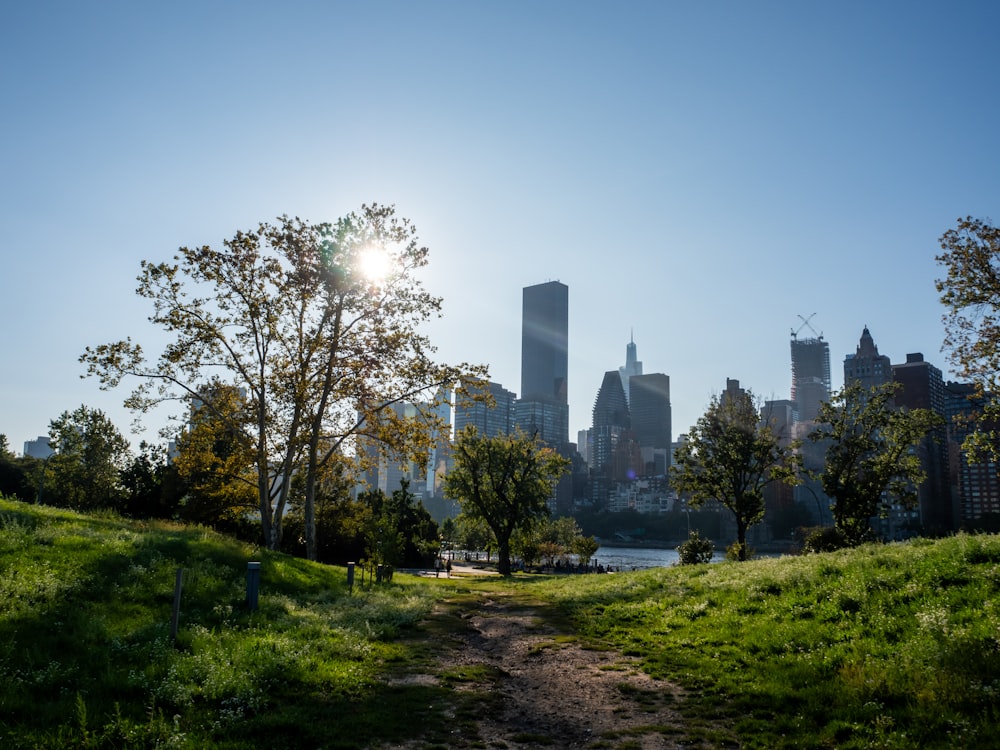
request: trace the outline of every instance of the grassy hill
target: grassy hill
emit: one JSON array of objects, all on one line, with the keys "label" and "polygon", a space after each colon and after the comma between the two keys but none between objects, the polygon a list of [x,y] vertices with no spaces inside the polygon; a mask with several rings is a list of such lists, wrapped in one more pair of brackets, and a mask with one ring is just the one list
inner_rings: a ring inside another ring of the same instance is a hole
[{"label": "grassy hill", "polygon": [[[423,660],[431,635],[422,636],[421,621],[443,599],[500,586],[552,604],[584,640],[639,656],[649,674],[685,688],[679,708],[690,727],[688,746],[763,748],[995,748],[1000,688],[1000,539],[992,536],[963,536],[810,556],[605,575],[450,581],[399,576],[389,585],[346,588],[345,571],[248,547],[201,529],[162,524],[141,524],[0,500],[0,746],[47,748],[345,748],[399,742],[418,733],[436,748],[433,728],[449,724],[451,694],[447,686],[388,687],[382,676]],[[262,561],[260,607],[253,613],[245,605],[246,562]],[[170,638],[175,571],[185,569],[178,641]]]}]

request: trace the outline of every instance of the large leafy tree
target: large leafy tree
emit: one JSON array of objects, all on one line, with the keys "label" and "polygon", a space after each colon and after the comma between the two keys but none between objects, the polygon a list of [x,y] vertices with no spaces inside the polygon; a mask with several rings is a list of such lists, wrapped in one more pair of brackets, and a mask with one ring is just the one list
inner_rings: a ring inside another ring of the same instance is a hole
[{"label": "large leafy tree", "polygon": [[946,270],[945,278],[936,280],[936,287],[946,311],[943,317],[945,328],[944,348],[957,372],[974,384],[981,409],[976,417],[979,429],[970,431],[965,445],[974,454],[988,453],[994,461],[1000,460],[1000,433],[996,430],[1000,420],[1000,229],[984,221],[967,216],[940,237],[940,245],[943,251],[936,259]]},{"label": "large leafy tree", "polygon": [[200,397],[192,401],[187,428],[178,436],[174,466],[183,485],[184,497],[178,513],[183,520],[213,526],[225,526],[235,523],[256,507],[256,477],[253,446],[248,440],[245,404],[239,389],[222,384],[202,388]]},{"label": "large leafy tree", "polygon": [[305,476],[303,503],[307,556],[316,557],[315,498],[324,466],[356,454],[351,445],[361,434],[394,452],[419,452],[426,447],[433,419],[403,421],[393,417],[391,406],[464,379],[465,373],[485,375],[481,368],[444,366],[433,361],[434,348],[420,330],[421,324],[439,313],[441,300],[425,292],[416,272],[427,264],[428,249],[418,244],[415,227],[390,206],[368,205],[334,223],[314,224],[286,217],[237,233],[218,250],[210,247],[180,248],[173,262],[142,262],[137,293],[153,302],[151,321],[167,333],[171,340],[155,359],[148,359],[140,344],[127,339],[86,349],[81,360],[106,389],[130,378],[138,383],[125,403],[142,413],[166,401],[201,398],[204,383],[217,381],[242,390],[247,408],[232,429],[240,431],[253,456],[256,499],[266,546],[278,549],[293,476]]},{"label": "large leafy tree", "polygon": [[847,544],[856,545],[872,538],[871,519],[884,513],[890,501],[912,506],[916,502],[918,486],[925,476],[915,448],[933,429],[943,423],[943,418],[929,410],[895,408],[892,398],[899,387],[899,383],[888,383],[868,389],[856,382],[847,385],[820,408],[815,427],[808,439],[826,444],[825,465],[816,475],[826,494],[833,499],[832,511],[835,523]]},{"label": "large leafy tree", "polygon": [[538,520],[548,516],[548,501],[554,490],[555,484],[568,468],[569,462],[536,439],[520,432],[490,437],[482,436],[471,425],[457,435],[453,451],[454,466],[445,482],[445,494],[461,503],[463,514],[484,520],[493,533],[497,545],[498,571],[505,576],[511,575],[511,538],[516,531],[529,529]]},{"label": "large leafy tree", "polygon": [[77,509],[120,509],[127,493],[122,482],[122,474],[131,459],[129,442],[101,410],[81,406],[72,412],[65,412],[50,422],[49,433],[50,444],[56,451],[45,463],[44,497],[54,498],[57,503]]},{"label": "large leafy tree", "polygon": [[688,440],[680,446],[675,454],[675,466],[671,475],[671,483],[680,494],[687,496],[691,506],[696,508],[710,500],[717,500],[734,514],[737,528],[737,558],[742,561],[747,559],[746,532],[765,517],[764,488],[775,480],[794,484],[796,473],[796,460],[792,449],[782,441],[769,420],[760,416],[758,402],[750,390],[713,397],[705,413],[690,430]]}]

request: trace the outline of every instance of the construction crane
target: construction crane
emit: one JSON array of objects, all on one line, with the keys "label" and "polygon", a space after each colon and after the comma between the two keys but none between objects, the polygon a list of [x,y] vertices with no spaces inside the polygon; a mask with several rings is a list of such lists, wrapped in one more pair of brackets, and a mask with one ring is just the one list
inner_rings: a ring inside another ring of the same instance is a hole
[{"label": "construction crane", "polygon": [[798,329],[791,329],[791,338],[795,341],[803,328],[809,328],[817,339],[822,339],[822,333],[818,333],[812,326],[810,323],[811,319],[817,314],[815,312],[806,317],[805,317],[800,314],[796,316],[803,322]]}]

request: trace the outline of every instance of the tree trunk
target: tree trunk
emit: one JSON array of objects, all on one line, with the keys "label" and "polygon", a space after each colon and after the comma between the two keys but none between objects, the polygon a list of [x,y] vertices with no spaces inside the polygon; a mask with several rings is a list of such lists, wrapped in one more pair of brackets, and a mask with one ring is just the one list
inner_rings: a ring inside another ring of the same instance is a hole
[{"label": "tree trunk", "polygon": [[737,531],[738,537],[737,542],[739,546],[738,553],[738,561],[742,562],[747,560],[747,548],[746,541],[747,525],[743,520],[738,518],[737,521]]},{"label": "tree trunk", "polygon": [[509,539],[498,539],[497,559],[498,571],[500,575],[507,577],[511,576],[510,544]]}]

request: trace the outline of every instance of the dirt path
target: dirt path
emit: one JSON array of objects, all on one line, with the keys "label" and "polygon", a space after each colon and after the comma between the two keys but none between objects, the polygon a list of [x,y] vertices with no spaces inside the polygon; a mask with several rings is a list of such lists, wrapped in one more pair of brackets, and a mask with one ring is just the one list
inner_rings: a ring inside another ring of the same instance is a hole
[{"label": "dirt path", "polygon": [[[588,648],[566,632],[543,606],[495,593],[486,598],[451,603],[435,614],[438,627],[432,661],[421,673],[396,677],[396,681],[449,686],[454,692],[456,711],[465,698],[476,698],[477,711],[457,722],[449,748],[611,748],[622,750],[687,747],[679,715],[673,707],[680,696],[679,688],[652,680],[637,668],[636,662],[614,652]],[[425,748],[421,740],[394,747]]]}]

